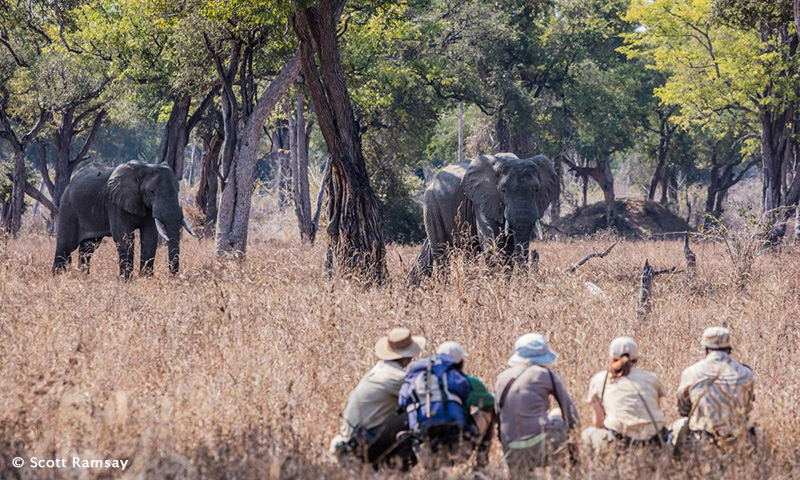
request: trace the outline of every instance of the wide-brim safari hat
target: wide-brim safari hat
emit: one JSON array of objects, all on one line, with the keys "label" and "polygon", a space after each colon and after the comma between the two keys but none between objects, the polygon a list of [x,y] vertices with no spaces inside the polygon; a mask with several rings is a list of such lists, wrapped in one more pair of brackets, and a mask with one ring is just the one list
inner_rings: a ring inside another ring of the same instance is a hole
[{"label": "wide-brim safari hat", "polygon": [[404,358],[413,358],[419,355],[426,346],[426,341],[424,337],[418,336],[412,336],[409,330],[404,328],[397,328],[390,330],[389,334],[378,341],[375,346],[375,352],[378,357],[383,360],[396,360]]},{"label": "wide-brim safari hat", "polygon": [[515,352],[510,358],[508,362],[509,366],[514,366],[527,363],[544,366],[554,364],[558,356],[555,352],[549,349],[548,343],[543,335],[535,333],[530,333],[519,337],[515,344]]}]

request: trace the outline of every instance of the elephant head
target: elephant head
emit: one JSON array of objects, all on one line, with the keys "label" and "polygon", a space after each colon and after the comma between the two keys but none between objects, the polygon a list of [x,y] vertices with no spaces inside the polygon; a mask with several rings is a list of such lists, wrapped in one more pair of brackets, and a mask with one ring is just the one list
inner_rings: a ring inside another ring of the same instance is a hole
[{"label": "elephant head", "polygon": [[177,179],[169,166],[162,164],[153,164],[131,161],[115,168],[107,182],[110,200],[122,210],[140,217],[152,216],[158,233],[167,243],[170,273],[175,274],[179,270],[180,239],[181,227],[185,228],[194,237],[194,233],[185,221],[178,197],[179,187]]},{"label": "elephant head", "polygon": [[541,236],[541,228],[539,221],[549,205],[556,197],[558,190],[558,180],[552,162],[546,157],[540,155],[529,159],[520,159],[512,154],[499,154],[495,155],[482,155],[471,161],[464,176],[464,186],[467,195],[476,207],[476,222],[483,242],[489,240],[489,236],[503,246],[508,253],[513,252],[515,258],[519,263],[527,259],[530,245],[535,231]]}]

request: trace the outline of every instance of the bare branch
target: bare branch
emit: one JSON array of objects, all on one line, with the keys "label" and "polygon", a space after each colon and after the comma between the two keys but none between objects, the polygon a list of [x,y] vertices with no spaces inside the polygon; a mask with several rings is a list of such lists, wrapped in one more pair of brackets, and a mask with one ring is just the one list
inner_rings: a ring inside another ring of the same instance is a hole
[{"label": "bare branch", "polygon": [[603,258],[608,255],[611,251],[617,244],[619,242],[616,242],[610,246],[603,252],[595,252],[590,254],[583,259],[579,262],[568,269],[567,273],[570,274],[574,273],[579,267],[583,265],[591,259],[594,258]]}]

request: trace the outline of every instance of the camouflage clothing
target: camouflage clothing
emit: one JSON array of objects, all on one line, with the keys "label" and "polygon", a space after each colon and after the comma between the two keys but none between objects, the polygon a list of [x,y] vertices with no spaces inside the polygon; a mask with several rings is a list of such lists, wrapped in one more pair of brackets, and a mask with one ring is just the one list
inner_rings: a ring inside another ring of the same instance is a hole
[{"label": "camouflage clothing", "polygon": [[688,428],[693,431],[705,431],[718,438],[736,436],[750,429],[749,417],[754,399],[753,373],[750,368],[732,360],[729,353],[717,350],[708,353],[705,359],[684,370],[677,394],[678,409],[680,414],[685,417],[691,413]]}]

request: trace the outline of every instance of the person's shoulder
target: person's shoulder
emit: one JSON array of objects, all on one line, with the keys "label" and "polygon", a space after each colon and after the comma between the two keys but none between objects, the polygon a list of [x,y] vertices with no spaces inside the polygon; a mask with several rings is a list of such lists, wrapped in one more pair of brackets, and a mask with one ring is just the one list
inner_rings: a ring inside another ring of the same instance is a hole
[{"label": "person's shoulder", "polygon": [[751,367],[745,364],[732,360],[731,359],[730,365],[736,370],[740,377],[747,380],[753,378],[753,371]]},{"label": "person's shoulder", "polygon": [[592,376],[590,380],[590,384],[599,383],[603,383],[606,379],[606,375],[608,375],[608,370],[601,370]]},{"label": "person's shoulder", "polygon": [[632,369],[631,375],[635,375],[643,380],[654,382],[659,382],[658,376],[653,372],[636,367]]}]

